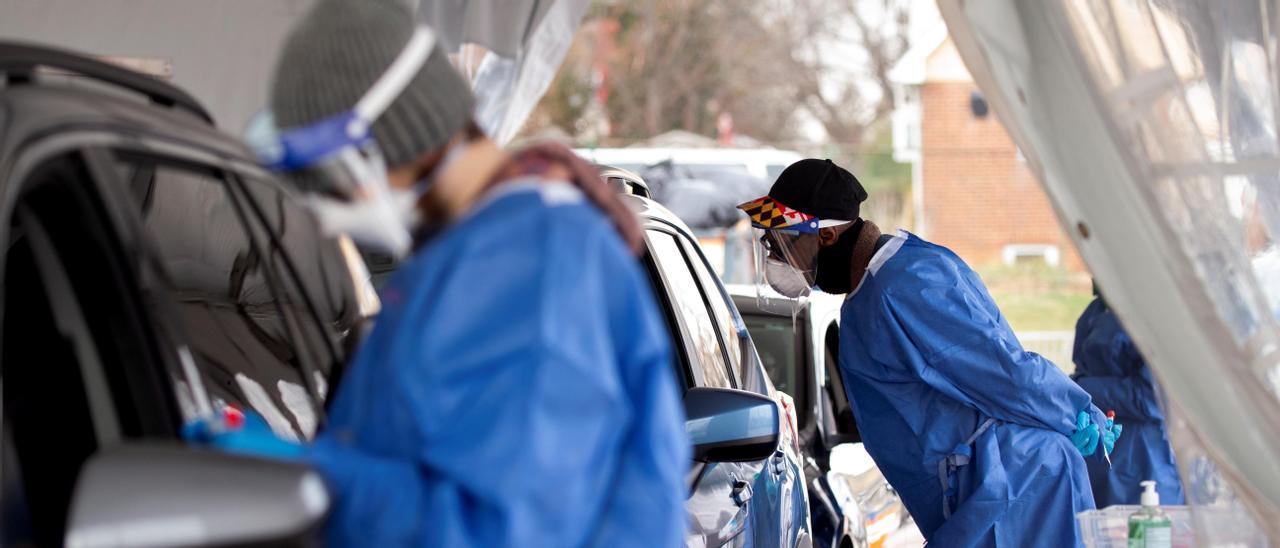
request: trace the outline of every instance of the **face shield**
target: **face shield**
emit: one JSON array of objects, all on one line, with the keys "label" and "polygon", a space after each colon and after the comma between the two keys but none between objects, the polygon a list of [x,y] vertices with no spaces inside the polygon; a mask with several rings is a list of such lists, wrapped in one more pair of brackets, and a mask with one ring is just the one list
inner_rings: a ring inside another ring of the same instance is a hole
[{"label": "face shield", "polygon": [[372,124],[402,92],[426,61],[435,44],[435,34],[423,25],[417,29],[399,55],[351,110],[306,126],[279,131],[270,112],[260,113],[251,123],[245,139],[265,166],[294,180],[308,195],[303,201],[316,216],[323,232],[330,236],[346,235],[363,247],[403,257],[412,246],[411,229],[418,192],[390,188],[384,159],[371,133]]},{"label": "face shield", "polygon": [[816,264],[819,247],[818,233],[823,223],[818,218],[790,208],[766,196],[739,206],[750,217],[755,235],[757,282],[761,285],[768,285],[783,296],[797,300],[807,297],[816,281]]},{"label": "face shield", "polygon": [[[755,228],[756,244],[759,250],[756,254],[758,258],[757,281],[760,285],[768,285],[785,297],[800,299],[807,297],[816,280],[816,253],[808,253],[803,250],[811,245],[816,248],[818,235],[789,230],[770,230]],[[805,242],[806,237],[814,241]]]}]

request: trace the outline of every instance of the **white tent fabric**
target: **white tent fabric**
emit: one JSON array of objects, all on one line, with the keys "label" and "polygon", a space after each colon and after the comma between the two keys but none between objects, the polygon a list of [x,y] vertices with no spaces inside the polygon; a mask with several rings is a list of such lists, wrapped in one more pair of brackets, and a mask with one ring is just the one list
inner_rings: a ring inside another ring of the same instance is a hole
[{"label": "white tent fabric", "polygon": [[1247,512],[1217,514],[1231,519],[1197,519],[1200,544],[1254,546],[1261,542],[1258,526],[1274,541],[1280,541],[1280,322],[1272,305],[1280,291],[1271,258],[1280,245],[1280,146],[1277,142],[1280,97],[1274,4],[1264,1],[1201,2],[1197,0],[1032,2],[1012,0],[940,0],[939,4],[957,46],[975,78],[1045,186],[1058,213],[1107,296],[1168,392],[1171,436],[1193,514],[1204,516],[1243,502],[1257,519],[1249,523]]},{"label": "white tent fabric", "polygon": [[437,0],[421,0],[418,6],[419,19],[436,29],[441,43],[452,51],[456,51],[466,44],[478,44],[499,55],[511,58],[523,51],[530,28],[534,28],[556,2],[552,0],[503,0],[499,1]]},{"label": "white tent fabric", "polygon": [[585,0],[421,0],[418,9],[419,19],[440,31],[443,44],[454,52],[469,44],[482,46],[487,52],[471,80],[477,98],[477,120],[483,129],[500,144],[505,144],[515,136],[554,78],[569,48],[589,2]]}]

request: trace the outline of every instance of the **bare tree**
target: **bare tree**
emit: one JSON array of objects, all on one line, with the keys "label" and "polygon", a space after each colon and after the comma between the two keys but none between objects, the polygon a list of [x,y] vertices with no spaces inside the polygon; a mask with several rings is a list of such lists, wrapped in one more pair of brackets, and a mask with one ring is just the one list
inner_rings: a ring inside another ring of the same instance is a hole
[{"label": "bare tree", "polygon": [[[885,118],[894,106],[888,72],[906,50],[907,0],[632,0],[596,5],[548,96],[530,126],[554,124],[573,131],[591,93],[593,68],[603,61],[607,67],[608,102],[605,109],[615,139],[626,143],[677,128],[713,137],[717,118],[723,111],[732,115],[738,132],[773,144],[796,140],[802,110],[822,125],[832,142],[852,148],[864,143],[866,128]],[[590,21],[612,21],[608,51],[602,51],[600,27]]]},{"label": "bare tree", "polygon": [[894,108],[892,86],[888,73],[908,50],[909,0],[780,0],[789,7],[788,16],[775,21],[777,33],[789,46],[795,74],[796,98],[823,126],[832,141],[850,146],[864,144],[866,129],[885,119]]}]

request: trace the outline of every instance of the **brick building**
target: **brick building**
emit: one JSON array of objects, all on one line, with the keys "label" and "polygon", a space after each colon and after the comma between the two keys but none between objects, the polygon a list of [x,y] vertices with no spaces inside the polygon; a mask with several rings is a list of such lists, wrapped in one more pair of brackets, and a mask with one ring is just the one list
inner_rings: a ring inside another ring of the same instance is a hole
[{"label": "brick building", "polygon": [[1082,272],[1085,268],[1057,220],[1050,203],[1015,146],[977,88],[949,38],[944,33],[919,42],[890,73],[897,86],[899,109],[893,114],[895,159],[913,164],[913,194],[917,234],[952,249],[973,266],[1036,260]]}]

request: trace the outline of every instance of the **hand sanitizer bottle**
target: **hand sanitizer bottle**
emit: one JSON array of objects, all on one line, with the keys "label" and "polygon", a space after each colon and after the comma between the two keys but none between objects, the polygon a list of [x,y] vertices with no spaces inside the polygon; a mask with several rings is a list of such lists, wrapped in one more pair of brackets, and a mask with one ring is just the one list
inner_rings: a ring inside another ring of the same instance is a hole
[{"label": "hand sanitizer bottle", "polygon": [[1131,515],[1128,524],[1128,548],[1172,548],[1172,524],[1170,518],[1159,509],[1159,496],[1155,489],[1156,481],[1144,481],[1140,483],[1144,490],[1140,498],[1141,506],[1140,510]]}]

